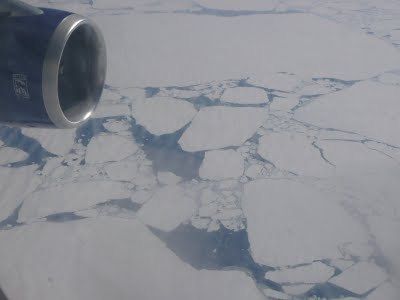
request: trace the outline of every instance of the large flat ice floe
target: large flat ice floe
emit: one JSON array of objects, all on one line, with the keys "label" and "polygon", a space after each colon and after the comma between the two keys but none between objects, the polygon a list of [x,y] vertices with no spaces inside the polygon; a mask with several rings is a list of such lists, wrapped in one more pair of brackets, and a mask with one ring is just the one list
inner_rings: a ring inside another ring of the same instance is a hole
[{"label": "large flat ice floe", "polygon": [[195,210],[195,204],[192,198],[185,196],[183,188],[175,185],[171,185],[160,189],[161,190],[156,191],[152,198],[142,207],[138,213],[138,218],[144,222],[147,225],[166,231],[170,231],[174,229],[183,222],[190,219]]},{"label": "large flat ice floe", "polygon": [[394,285],[389,282],[385,282],[387,283],[384,283],[379,286],[366,297],[366,300],[379,300],[383,299],[388,300],[397,300],[398,296],[397,292],[398,292],[394,286]]},{"label": "large flat ice floe", "polygon": [[251,278],[242,271],[199,271],[184,263],[142,224],[137,220],[106,217],[97,218],[57,224],[41,222],[7,231],[0,231],[0,258],[0,281],[3,289],[10,299],[39,299],[43,300],[60,299],[154,299],[173,299],[178,300],[199,299],[241,300],[245,299],[260,300],[264,298]]},{"label": "large flat ice floe", "polygon": [[315,176],[324,176],[330,173],[333,168],[332,164],[321,155],[320,150],[313,140],[306,136],[295,132],[268,132],[260,138],[257,153],[263,158],[271,162],[278,168],[302,175]]},{"label": "large flat ice floe", "polygon": [[115,162],[108,164],[105,166],[105,170],[110,179],[117,181],[124,181],[128,182],[135,181],[133,180],[139,176],[140,176],[138,168],[139,168],[139,165],[137,161],[124,160],[124,161]]},{"label": "large flat ice floe", "polygon": [[358,133],[369,138],[397,146],[400,146],[400,136],[397,131],[400,127],[400,107],[398,102],[400,91],[400,87],[385,85],[371,81],[364,81],[356,84],[351,88],[324,96],[308,105],[303,107],[296,111],[295,115],[295,119],[325,128],[331,128]]},{"label": "large flat ice floe", "polygon": [[279,270],[271,272],[267,272],[265,278],[279,283],[291,283],[289,284],[298,283],[296,284],[303,283],[310,284],[324,282],[334,275],[335,269],[320,262],[316,262],[309,265],[290,268]]},{"label": "large flat ice floe", "polygon": [[362,226],[353,219],[341,206],[337,204],[340,199],[335,200],[335,196],[319,192],[301,183],[284,179],[269,179],[265,180],[256,180],[245,185],[242,207],[247,220],[250,245],[255,260],[266,265],[277,266],[293,265],[312,262],[317,260],[341,257],[340,246],[349,243],[359,243],[367,240],[367,235]]},{"label": "large flat ice floe", "polygon": [[206,152],[203,162],[199,170],[199,176],[204,179],[217,180],[233,178],[238,178],[243,174],[244,164],[244,160],[240,153],[233,150],[214,150]]},{"label": "large flat ice floe", "polygon": [[266,109],[260,108],[247,108],[245,107],[237,108],[217,106],[218,107],[208,107],[201,109],[194,119],[189,127],[184,133],[179,141],[183,150],[192,152],[196,151],[217,149],[232,146],[239,146],[252,136],[256,131],[268,117]]},{"label": "large flat ice floe", "polygon": [[26,166],[28,167],[12,168],[0,167],[0,221],[1,221],[8,217],[18,206],[23,200],[27,196],[31,194],[39,185],[41,183],[41,179],[36,175],[36,165]]},{"label": "large flat ice floe", "polygon": [[375,288],[386,280],[388,275],[383,270],[373,263],[367,262],[360,262],[349,268],[342,273],[337,276],[333,277],[329,282],[357,294],[362,295]]},{"label": "large flat ice floe", "polygon": [[102,163],[122,160],[123,159],[133,154],[138,150],[138,146],[129,138],[121,137],[117,135],[100,135],[93,138],[92,139],[87,147],[87,150],[85,159],[87,163]]},{"label": "large flat ice floe", "polygon": [[[243,16],[227,18],[203,15],[199,17],[188,14],[154,14],[117,15],[118,17],[100,14],[93,17],[103,31],[109,51],[109,63],[108,82],[114,86],[167,86],[248,77],[263,79],[267,73],[274,74],[280,72],[290,72],[302,77],[311,78],[315,77],[349,79],[362,79],[371,77],[392,69],[400,64],[400,55],[395,48],[358,30],[308,14],[278,14]],[[170,41],[167,47],[160,47],[161,41]],[[247,37],[244,43],[242,36]]]},{"label": "large flat ice floe", "polygon": [[58,155],[65,155],[70,151],[73,146],[75,138],[75,129],[62,129],[64,130],[56,129],[50,129],[42,128],[44,129],[32,128],[23,128],[22,131],[23,134],[36,140],[40,143],[43,148],[52,153]]},{"label": "large flat ice floe", "polygon": [[255,86],[259,86],[270,89],[274,90],[287,91],[294,91],[297,87],[301,85],[302,80],[297,76],[293,74],[281,73],[277,73],[273,74],[269,73],[265,73],[263,76],[256,78],[249,78],[246,82]]},{"label": "large flat ice floe", "polygon": [[150,132],[156,135],[160,135],[175,132],[191,121],[197,112],[191,103],[185,101],[164,97],[156,97],[154,98],[146,99],[142,101],[138,101],[134,103],[132,113],[137,123],[145,127]]},{"label": "large flat ice floe", "polygon": [[0,145],[0,165],[4,165],[20,161],[25,159],[28,157],[27,153],[19,149],[14,148],[10,147],[1,147]]},{"label": "large flat ice floe", "polygon": [[238,0],[222,1],[217,1],[217,2],[210,0],[198,0],[197,3],[205,7],[212,9],[226,10],[241,11],[269,11],[274,9],[278,5],[279,1],[277,0],[271,0],[267,1],[261,0],[256,0],[242,1]]},{"label": "large flat ice floe", "polygon": [[221,97],[221,102],[225,102],[237,104],[262,104],[268,102],[268,98],[267,94],[264,90],[259,88],[245,87],[238,87],[226,89]]},{"label": "large flat ice floe", "polygon": [[54,214],[66,212],[74,212],[85,209],[89,209],[96,204],[104,202],[113,199],[121,199],[130,197],[130,193],[123,183],[108,181],[90,181],[88,182],[81,182],[64,184],[60,184],[43,189],[40,189],[26,197],[19,213],[19,221],[24,222],[31,221],[43,217]]}]

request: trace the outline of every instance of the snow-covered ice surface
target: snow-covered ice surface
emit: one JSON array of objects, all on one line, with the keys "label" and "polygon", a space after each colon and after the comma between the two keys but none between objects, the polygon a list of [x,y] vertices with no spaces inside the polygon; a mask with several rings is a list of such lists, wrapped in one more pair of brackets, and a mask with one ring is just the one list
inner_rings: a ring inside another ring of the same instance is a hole
[{"label": "snow-covered ice surface", "polygon": [[260,104],[264,103],[268,101],[267,93],[261,89],[249,87],[238,87],[234,88],[226,89],[221,98],[221,102],[227,102],[239,104]]},{"label": "snow-covered ice surface", "polygon": [[328,279],[334,275],[334,268],[331,267],[318,261],[309,265],[302,266],[286,269],[268,272],[265,277],[270,280],[280,283],[317,283],[324,282]]},{"label": "snow-covered ice surface", "polygon": [[387,276],[381,269],[374,264],[369,262],[361,262],[354,265],[340,274],[328,281],[336,285],[344,288],[357,294],[364,294],[382,283],[386,280]]},{"label": "snow-covered ice surface", "polygon": [[191,103],[174,99],[173,98],[153,97],[153,98],[141,101],[134,104],[133,111],[133,116],[137,122],[139,124],[143,126],[152,134],[157,135],[172,133],[180,129],[185,125],[190,122],[197,112]]},{"label": "snow-covered ice surface", "polygon": [[202,179],[219,180],[223,179],[236,178],[240,177],[243,173],[244,165],[244,160],[240,153],[236,152],[237,151],[231,149],[229,150],[219,150],[207,151],[204,158],[203,162],[199,170],[199,175]]},{"label": "snow-covered ice surface", "polygon": [[369,299],[400,300],[400,133],[400,2],[395,0],[300,0],[222,0],[159,0],[29,0],[34,5],[70,10],[92,17],[104,32],[108,50],[109,70],[102,100],[91,120],[75,130],[56,130],[0,126],[0,290],[10,299],[172,299]]},{"label": "snow-covered ice surface", "polygon": [[216,106],[214,107],[207,107],[200,110],[188,128],[183,134],[179,142],[183,150],[194,152],[195,151],[215,149],[223,148],[233,146],[239,146],[249,139],[262,124],[267,117],[267,111],[262,108],[239,108]]}]

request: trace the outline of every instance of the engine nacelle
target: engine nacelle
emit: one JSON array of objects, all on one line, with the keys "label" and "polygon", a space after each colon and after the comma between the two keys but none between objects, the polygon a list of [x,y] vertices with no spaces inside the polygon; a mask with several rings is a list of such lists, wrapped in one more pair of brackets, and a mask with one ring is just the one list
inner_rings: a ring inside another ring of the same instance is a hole
[{"label": "engine nacelle", "polygon": [[0,123],[14,123],[29,126],[67,128],[75,127],[86,121],[91,115],[96,107],[99,100],[104,86],[106,70],[106,52],[105,43],[99,28],[90,20],[82,16],[68,12],[44,8],[38,9],[18,1],[0,0]]}]

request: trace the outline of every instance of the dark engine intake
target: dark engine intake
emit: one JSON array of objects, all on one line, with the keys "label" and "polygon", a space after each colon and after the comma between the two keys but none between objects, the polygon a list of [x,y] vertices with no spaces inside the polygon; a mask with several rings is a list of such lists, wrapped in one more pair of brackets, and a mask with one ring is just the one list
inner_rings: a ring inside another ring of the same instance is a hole
[{"label": "dark engine intake", "polygon": [[106,70],[106,54],[105,43],[99,28],[90,20],[82,16],[68,12],[43,8],[39,9],[28,5],[20,1],[0,0],[0,123],[14,123],[27,126],[69,128],[78,126],[90,117],[100,98],[104,86]]}]

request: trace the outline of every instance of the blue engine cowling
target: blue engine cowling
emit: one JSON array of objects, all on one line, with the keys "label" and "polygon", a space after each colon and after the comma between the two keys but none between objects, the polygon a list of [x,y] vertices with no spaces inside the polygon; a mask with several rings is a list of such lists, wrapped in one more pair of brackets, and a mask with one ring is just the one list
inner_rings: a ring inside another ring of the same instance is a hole
[{"label": "blue engine cowling", "polygon": [[[50,9],[39,9],[28,6],[20,2],[12,1],[11,8],[0,8],[0,122],[31,126],[69,128],[78,126],[90,117],[100,98],[104,85],[106,69],[106,53],[104,40],[97,26],[86,18],[69,12]],[[18,8],[13,7],[16,2]]]}]

